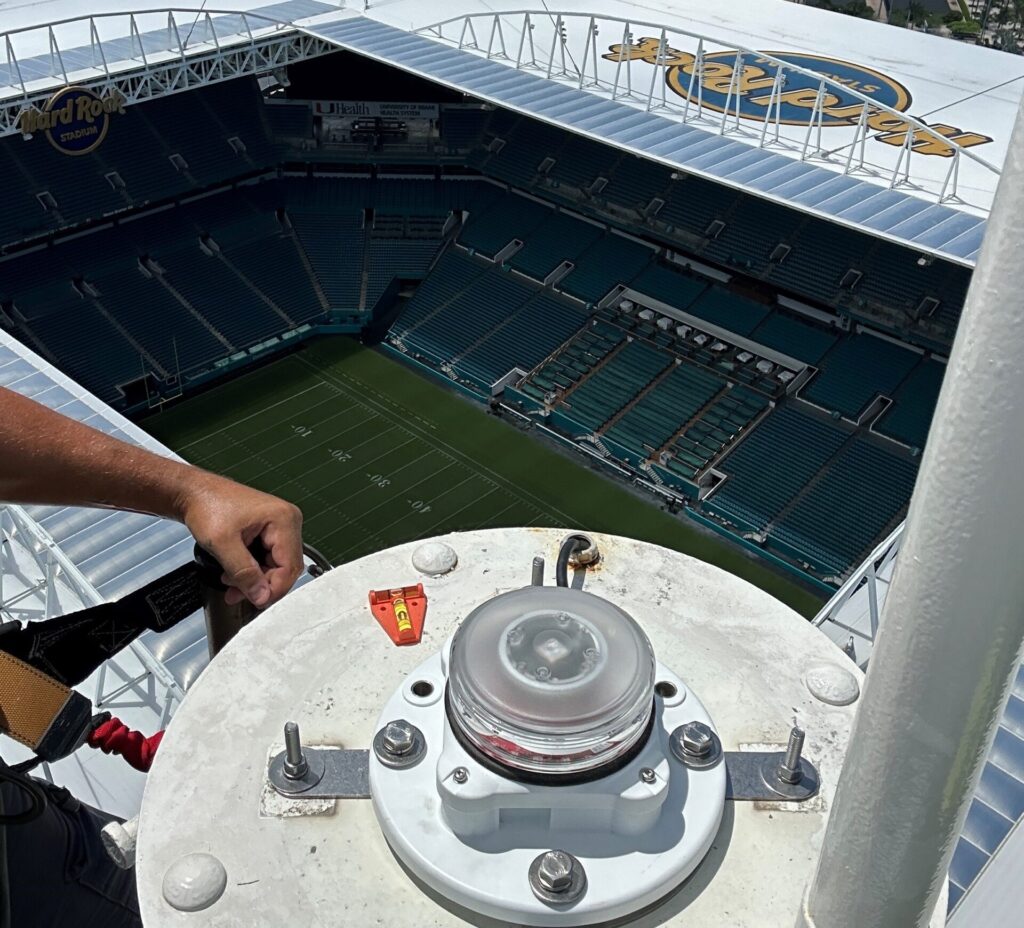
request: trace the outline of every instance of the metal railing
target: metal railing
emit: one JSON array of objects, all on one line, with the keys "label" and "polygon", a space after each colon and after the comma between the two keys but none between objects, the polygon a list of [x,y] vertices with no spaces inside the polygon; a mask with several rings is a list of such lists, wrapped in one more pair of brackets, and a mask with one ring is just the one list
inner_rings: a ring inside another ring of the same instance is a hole
[{"label": "metal railing", "polygon": [[[461,15],[419,29],[419,33],[547,78],[677,119],[682,124],[696,123],[720,135],[734,134],[762,148],[790,149],[803,161],[822,161],[841,169],[843,175],[859,174],[884,178],[890,188],[909,187],[932,194],[938,202],[962,202],[958,192],[961,163],[964,157],[997,177],[1001,169],[925,122],[823,74],[761,51],[739,46],[726,39],[651,22],[575,12],[521,10]],[[912,176],[913,157],[920,148],[931,147],[948,154],[949,164],[938,191],[932,181],[926,186]],[[825,148],[822,137],[830,99],[852,100],[847,126],[854,136],[835,148]],[[799,78],[802,86],[811,88],[803,138],[782,131],[791,97],[785,86],[790,78]],[[768,93],[759,127],[745,126],[741,104],[752,59],[761,73],[760,83]],[[900,140],[894,165],[871,164],[866,152],[868,139]],[[689,80],[679,86],[676,101],[669,94],[664,70],[679,65]],[[705,85],[713,79],[725,94],[724,106],[705,100]],[[609,53],[599,55],[598,34],[609,35],[616,40]],[[672,47],[678,36],[697,46],[693,54]],[[534,39],[538,25],[550,31],[550,42]],[[887,124],[883,131],[871,127],[878,116]],[[610,76],[600,62],[614,62],[614,73]],[[636,62],[655,66],[637,73]],[[733,55],[731,64],[722,63],[726,54]],[[724,49],[712,53],[708,46]]]}]

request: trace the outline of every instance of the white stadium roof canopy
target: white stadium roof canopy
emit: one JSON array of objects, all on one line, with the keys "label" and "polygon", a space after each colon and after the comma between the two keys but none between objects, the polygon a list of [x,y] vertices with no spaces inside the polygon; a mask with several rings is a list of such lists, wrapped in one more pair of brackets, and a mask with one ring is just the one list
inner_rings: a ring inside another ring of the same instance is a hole
[{"label": "white stadium roof canopy", "polygon": [[472,0],[384,0],[347,7],[310,0],[287,0],[274,4],[218,2],[218,10],[176,9],[132,13],[133,0],[84,12],[81,4],[62,0],[23,5],[2,0],[6,57],[0,57],[0,132],[15,133],[18,108],[38,103],[67,82],[118,86],[130,103],[245,73],[260,73],[340,47],[421,75],[456,89],[646,157],[967,266],[974,265],[1024,85],[1024,58],[777,0],[667,0],[657,5],[623,0],[565,0],[559,4],[495,4]]}]

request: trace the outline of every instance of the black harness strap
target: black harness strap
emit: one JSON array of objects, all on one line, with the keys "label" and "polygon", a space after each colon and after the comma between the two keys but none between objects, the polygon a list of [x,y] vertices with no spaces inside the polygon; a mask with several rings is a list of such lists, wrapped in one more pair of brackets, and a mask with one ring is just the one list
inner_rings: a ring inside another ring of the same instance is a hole
[{"label": "black harness strap", "polygon": [[16,657],[66,686],[74,686],[87,678],[105,661],[115,655],[146,630],[165,631],[203,607],[204,593],[197,566],[190,562],[115,602],[102,604],[52,619],[28,624],[24,627],[6,626],[0,635],[0,650]]}]

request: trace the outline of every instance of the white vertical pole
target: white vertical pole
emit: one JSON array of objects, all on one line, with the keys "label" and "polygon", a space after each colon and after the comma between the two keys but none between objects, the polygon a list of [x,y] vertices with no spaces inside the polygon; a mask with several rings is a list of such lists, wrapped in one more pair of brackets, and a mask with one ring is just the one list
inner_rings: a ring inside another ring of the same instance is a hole
[{"label": "white vertical pole", "polygon": [[1024,260],[1024,117],[1018,115],[981,253],[950,358],[908,516],[902,544],[817,867],[798,924],[823,928],[878,925],[922,928],[929,923],[1009,691],[1024,639],[1024,572],[1021,568],[1021,538],[1024,531],[1024,316]]}]

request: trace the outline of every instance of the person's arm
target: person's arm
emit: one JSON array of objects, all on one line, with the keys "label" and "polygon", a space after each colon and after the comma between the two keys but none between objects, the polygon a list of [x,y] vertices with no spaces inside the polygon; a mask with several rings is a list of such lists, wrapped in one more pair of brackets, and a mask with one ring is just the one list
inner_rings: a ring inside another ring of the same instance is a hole
[{"label": "person's arm", "polygon": [[[123,442],[48,409],[16,393],[0,388],[0,500],[13,503],[91,506],[136,511],[182,522],[199,542],[223,566],[229,604],[247,598],[255,605],[263,608],[286,594],[302,570],[301,511],[290,503],[219,476]],[[268,552],[267,565],[260,566],[246,548],[258,537]]]}]

